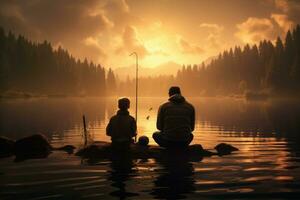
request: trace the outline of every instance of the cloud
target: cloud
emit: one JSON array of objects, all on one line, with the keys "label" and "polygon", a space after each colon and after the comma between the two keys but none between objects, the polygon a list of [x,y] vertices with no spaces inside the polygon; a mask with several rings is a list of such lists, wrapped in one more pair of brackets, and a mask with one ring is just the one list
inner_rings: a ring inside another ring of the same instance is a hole
[{"label": "cloud", "polygon": [[170,56],[170,54],[162,50],[157,50],[155,51],[151,51],[150,54],[153,55],[157,55],[166,56]]},{"label": "cloud", "polygon": [[123,52],[129,53],[134,52],[134,51],[138,53],[141,58],[144,58],[147,54],[148,56],[149,52],[143,44],[139,39],[137,35],[137,31],[135,27],[133,26],[126,26],[123,32],[121,45],[117,48],[116,53],[119,54]]},{"label": "cloud", "polygon": [[89,37],[82,41],[82,44],[80,50],[85,52],[87,56],[87,59],[92,60],[99,62],[105,61],[106,60],[108,56],[107,55],[101,46],[99,40],[98,42],[97,38]]},{"label": "cloud", "polygon": [[274,30],[274,26],[271,20],[266,18],[258,18],[250,17],[244,22],[240,24],[237,24],[238,31],[235,35],[242,41],[245,43],[255,43],[265,39],[271,39],[271,40],[275,39],[277,35],[275,31]]},{"label": "cloud", "polygon": [[[140,25],[144,27],[146,23],[138,17],[132,15],[129,6],[125,0],[42,0],[44,1],[36,0],[16,0],[12,1],[8,0],[2,0],[0,4],[0,26],[2,26],[7,30],[11,30],[15,33],[24,35],[32,40],[38,41],[42,41],[46,39],[52,43],[54,47],[61,46],[69,50],[72,55],[81,59],[86,58],[96,61],[102,61],[107,60],[111,53],[107,53],[115,50],[116,42],[116,38],[121,38],[121,44],[116,52],[126,52],[137,51],[141,58],[151,54],[160,55],[167,55],[162,51],[149,52],[145,46],[138,37],[136,29],[136,25]],[[162,25],[158,19],[152,26],[156,28]]]},{"label": "cloud", "polygon": [[282,11],[287,12],[289,11],[289,5],[287,1],[285,0],[275,0],[275,4],[277,8],[281,9]]},{"label": "cloud", "polygon": [[285,14],[290,21],[294,22],[294,24],[300,23],[300,1],[298,0],[274,0],[275,6]]},{"label": "cloud", "polygon": [[[128,23],[131,23],[132,18],[129,13],[129,7],[124,0],[74,0],[45,0],[41,1],[33,0],[16,0],[12,1],[8,0],[2,0],[0,7],[0,26],[3,26],[6,30],[10,30],[18,34],[24,35],[32,40],[42,41],[46,39],[56,46],[60,45],[67,49],[75,56],[81,58],[93,58],[94,61],[108,57],[100,46],[101,43],[109,42],[99,38],[108,38],[115,33],[112,29],[117,29],[118,26],[124,26]],[[87,38],[93,38],[97,40],[98,45],[85,43]],[[108,37],[103,37],[104,34]]]},{"label": "cloud", "polygon": [[182,52],[182,53],[189,54],[203,54],[205,51],[202,49],[203,48],[194,44],[190,44],[187,40],[184,39],[180,36],[179,35],[177,42]]},{"label": "cloud", "polygon": [[152,22],[149,26],[150,30],[155,31],[161,29],[163,27],[163,23],[159,20]]},{"label": "cloud", "polygon": [[293,27],[294,23],[290,20],[289,19],[287,15],[283,14],[272,14],[271,17],[278,25],[283,31],[284,34]]},{"label": "cloud", "polygon": [[219,49],[222,44],[220,40],[221,40],[220,37],[220,35],[213,34],[209,34],[207,38],[206,39],[208,46],[209,47],[214,49],[218,49],[219,51]]},{"label": "cloud", "polygon": [[[16,20],[37,32],[30,33],[30,35],[35,38],[40,39],[38,33],[44,37],[48,38],[54,42],[56,42],[71,36],[76,39],[80,38],[81,39],[89,36],[93,36],[100,32],[109,28],[112,24],[103,14],[99,12],[95,14],[94,10],[90,8],[97,8],[98,2],[95,0],[79,1],[81,0],[65,1],[54,0],[48,1],[37,1],[31,0],[25,1],[17,0],[15,1],[4,1],[1,6],[4,6],[0,13],[1,19],[1,24],[5,24],[8,29],[14,29]],[[15,11],[9,15],[7,14],[12,6]]]},{"label": "cloud", "polygon": [[128,13],[129,11],[129,7],[126,2],[125,0],[110,0],[106,2],[105,7],[107,9],[104,9],[108,12],[115,11],[119,11],[116,13]]},{"label": "cloud", "polygon": [[201,25],[200,23],[200,28],[208,29],[210,32],[219,33],[223,31],[224,27],[217,24],[203,23]]},{"label": "cloud", "polygon": [[125,0],[106,0],[106,2],[103,7],[103,10],[105,14],[110,20],[114,22],[114,24],[113,28],[115,32],[121,32],[129,25],[142,24],[142,20],[138,17],[135,16],[131,14],[129,5],[127,3]]},{"label": "cloud", "polygon": [[237,24],[238,31],[235,35],[242,41],[246,43],[254,43],[264,39],[268,39],[273,40],[279,36],[284,38],[288,30],[291,30],[295,24],[300,23],[300,1],[292,0],[268,0],[267,2],[272,4],[278,10],[275,10],[271,13],[269,18],[260,18],[250,17],[245,21],[240,24]]},{"label": "cloud", "polygon": [[221,41],[222,33],[224,29],[224,27],[217,24],[203,23],[201,25],[200,23],[200,28],[204,30],[205,31],[207,31],[208,35],[206,39],[207,46],[211,49],[218,49],[222,46],[223,42]]}]

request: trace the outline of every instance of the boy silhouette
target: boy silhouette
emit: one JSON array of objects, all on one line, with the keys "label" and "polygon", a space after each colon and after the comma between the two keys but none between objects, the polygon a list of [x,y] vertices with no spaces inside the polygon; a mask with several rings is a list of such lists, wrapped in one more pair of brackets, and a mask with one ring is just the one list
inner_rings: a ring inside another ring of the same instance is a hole
[{"label": "boy silhouette", "polygon": [[132,143],[134,142],[133,137],[136,136],[136,120],[130,115],[128,110],[130,106],[130,100],[127,98],[122,98],[118,100],[118,106],[119,110],[118,110],[116,115],[112,116],[106,128],[106,135],[110,136],[111,137],[112,145],[116,146],[117,147],[127,147]]}]

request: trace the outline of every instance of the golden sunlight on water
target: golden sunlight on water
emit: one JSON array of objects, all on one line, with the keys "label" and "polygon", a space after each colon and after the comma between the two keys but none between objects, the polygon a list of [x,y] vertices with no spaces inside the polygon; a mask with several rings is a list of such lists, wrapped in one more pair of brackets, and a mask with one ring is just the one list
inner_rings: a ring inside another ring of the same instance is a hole
[{"label": "golden sunlight on water", "polygon": [[[13,158],[0,159],[0,199],[67,199],[77,197],[88,199],[109,198],[129,198],[134,199],[149,198],[161,198],[172,197],[172,199],[206,197],[210,195],[208,199],[212,199],[227,196],[231,198],[261,198],[265,199],[283,195],[283,199],[296,197],[300,192],[300,159],[299,140],[285,130],[285,134],[281,134],[276,125],[280,125],[276,115],[284,117],[274,102],[253,103],[234,99],[194,98],[190,100],[195,106],[197,112],[196,116],[197,120],[193,143],[201,144],[205,149],[213,149],[216,144],[224,142],[237,146],[241,151],[222,157],[217,156],[207,157],[198,162],[190,162],[183,159],[176,160],[176,154],[171,162],[164,162],[152,159],[146,160],[131,160],[124,163],[114,160],[101,160],[95,163],[90,163],[75,156],[59,152],[52,153],[47,159],[28,160],[20,163],[13,163]],[[105,134],[105,128],[109,118],[116,112],[116,99],[107,100],[94,98],[86,99],[42,99],[3,101],[0,105],[7,113],[5,119],[2,117],[3,124],[0,131],[9,137],[18,138],[34,133],[41,132],[48,136],[53,145],[74,144],[78,147],[82,145],[82,114],[86,115],[90,136],[95,140],[110,141]],[[138,126],[139,135],[145,135],[150,138],[155,129],[156,117],[158,107],[166,99],[158,98],[142,98],[139,105]],[[130,113],[134,116],[133,108]],[[151,138],[149,143],[154,144]]]}]

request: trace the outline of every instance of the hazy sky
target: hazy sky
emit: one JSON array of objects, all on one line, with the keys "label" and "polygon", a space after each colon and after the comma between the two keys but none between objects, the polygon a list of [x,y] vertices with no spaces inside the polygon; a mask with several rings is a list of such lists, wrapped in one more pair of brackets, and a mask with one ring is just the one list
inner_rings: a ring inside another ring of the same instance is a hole
[{"label": "hazy sky", "polygon": [[117,68],[134,64],[134,58],[127,56],[134,51],[138,52],[141,65],[145,67],[153,67],[161,63],[172,61],[182,64],[197,64],[223,50],[236,45],[242,45],[246,43],[254,43],[263,39],[274,40],[278,35],[282,36],[291,27],[300,22],[300,0],[0,0],[0,25],[7,30],[22,34],[33,40],[49,40],[56,47],[61,46],[67,49],[75,56],[81,58],[86,57],[107,67]]}]

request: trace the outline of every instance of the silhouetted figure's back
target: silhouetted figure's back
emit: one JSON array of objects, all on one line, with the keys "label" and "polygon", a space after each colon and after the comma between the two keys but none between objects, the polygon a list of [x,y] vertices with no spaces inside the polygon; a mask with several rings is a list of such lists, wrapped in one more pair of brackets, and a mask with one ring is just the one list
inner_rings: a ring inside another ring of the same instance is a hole
[{"label": "silhouetted figure's back", "polygon": [[136,134],[136,123],[135,119],[131,116],[130,117],[128,109],[130,105],[130,102],[128,98],[121,98],[123,99],[119,99],[118,104],[119,109],[117,112],[117,114],[112,117],[109,122],[106,129],[106,135],[111,136],[112,144],[115,146],[120,146],[118,147],[127,146],[131,143],[133,143],[133,138]]},{"label": "silhouetted figure's back", "polygon": [[161,105],[158,112],[157,121],[157,129],[161,131],[153,133],[153,138],[160,146],[165,147],[184,147],[189,145],[193,138],[192,131],[194,130],[195,118],[195,110],[193,106],[185,100],[185,99],[181,94],[180,87],[171,87],[169,91],[169,95],[170,97],[168,102]]}]

